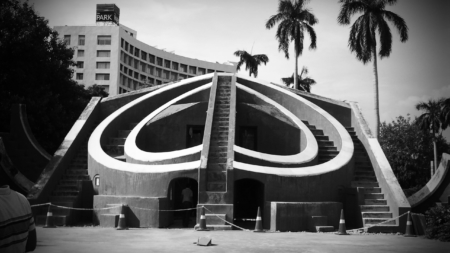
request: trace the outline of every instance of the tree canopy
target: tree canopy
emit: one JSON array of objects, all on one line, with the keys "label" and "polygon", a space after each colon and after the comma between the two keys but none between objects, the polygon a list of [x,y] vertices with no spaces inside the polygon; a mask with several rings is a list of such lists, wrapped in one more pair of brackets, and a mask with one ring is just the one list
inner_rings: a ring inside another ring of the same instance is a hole
[{"label": "tree canopy", "polygon": [[279,51],[284,51],[286,59],[289,59],[289,46],[290,42],[294,41],[295,57],[294,82],[295,89],[299,89],[297,77],[298,77],[298,57],[303,53],[303,42],[305,35],[305,31],[309,34],[311,41],[309,48],[314,50],[316,47],[317,36],[312,26],[319,22],[318,20],[314,15],[305,5],[310,1],[306,0],[296,0],[293,2],[290,0],[279,0],[278,13],[274,15],[272,15],[266,23],[266,28],[270,29],[275,26],[276,23],[279,23],[275,37],[279,42]]},{"label": "tree canopy", "polygon": [[257,77],[258,73],[258,68],[263,62],[265,66],[268,61],[269,63],[269,59],[265,54],[253,55],[250,54],[244,50],[239,50],[234,53],[235,56],[240,57],[236,70],[238,71],[243,64],[245,64],[245,69],[250,71],[249,72],[249,77],[253,74],[255,78]]},{"label": "tree canopy", "polygon": [[[317,83],[316,82],[314,79],[305,76],[308,74],[308,69],[305,67],[303,67],[301,72],[299,76],[298,74],[297,80],[298,79],[299,88],[301,88],[305,91],[307,92],[311,92],[311,86]],[[294,75],[293,73],[291,77],[281,78],[282,81],[285,85],[290,87],[290,86],[294,84]]]},{"label": "tree canopy", "polygon": [[43,147],[51,154],[55,151],[88,102],[91,96],[87,90],[72,79],[74,62],[72,60],[74,50],[66,46],[58,37],[58,33],[48,26],[48,21],[36,14],[32,7],[27,2],[21,3],[15,0],[2,0],[0,6],[0,131],[9,132],[10,110],[12,104],[18,103],[27,104],[28,119],[34,135]]},{"label": "tree canopy", "polygon": [[[390,123],[382,122],[380,130],[379,142],[401,186],[405,189],[414,187],[419,188],[426,184],[430,178],[430,163],[433,159],[433,145],[432,140],[433,134],[422,131],[418,125],[408,116],[406,117],[400,116]],[[439,151],[438,156],[439,160],[443,152],[450,153],[450,144],[439,134],[436,143]]]}]

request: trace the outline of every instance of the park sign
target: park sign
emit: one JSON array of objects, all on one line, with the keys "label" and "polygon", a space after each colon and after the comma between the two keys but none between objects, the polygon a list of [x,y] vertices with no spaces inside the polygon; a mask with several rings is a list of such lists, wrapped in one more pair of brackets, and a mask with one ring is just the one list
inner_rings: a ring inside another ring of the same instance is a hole
[{"label": "park sign", "polygon": [[119,25],[119,23],[120,9],[114,4],[97,4],[96,15],[96,22],[112,22],[116,24],[117,25]]}]

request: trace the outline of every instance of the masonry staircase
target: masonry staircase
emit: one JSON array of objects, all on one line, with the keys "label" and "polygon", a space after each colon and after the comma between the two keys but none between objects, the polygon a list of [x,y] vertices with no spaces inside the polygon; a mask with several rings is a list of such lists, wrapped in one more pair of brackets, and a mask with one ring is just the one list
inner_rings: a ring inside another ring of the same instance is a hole
[{"label": "masonry staircase", "polygon": [[368,155],[363,145],[356,135],[356,133],[352,127],[346,127],[347,130],[352,138],[354,145],[354,160],[355,164],[354,179],[351,184],[352,188],[356,188],[359,196],[360,208],[362,217],[363,227],[367,228],[375,224],[387,222],[377,226],[377,230],[381,230],[384,232],[394,231],[394,229],[397,225],[396,220],[386,221],[392,218],[393,215],[385,199],[376,177]]},{"label": "masonry staircase", "polygon": [[[83,181],[91,181],[91,180],[88,174],[87,161],[87,144],[90,135],[96,127],[94,126],[83,142],[75,157],[71,162],[67,169],[50,196],[50,202],[54,205],[77,208],[81,206],[81,193]],[[76,221],[82,220],[80,217],[87,214],[80,213],[85,211],[79,211],[71,209],[60,208],[52,207],[54,224],[58,226],[66,226],[71,225]],[[45,205],[45,214],[41,210],[40,214],[36,215],[36,225],[44,225],[46,220],[46,211],[48,207]]]},{"label": "masonry staircase", "polygon": [[329,137],[325,135],[322,129],[317,129],[315,125],[312,125],[307,122],[309,121],[303,121],[303,122],[311,131],[317,141],[319,149],[318,156],[318,163],[324,163],[332,159],[338,155],[339,151],[337,151],[337,147],[334,146],[334,142],[329,140]]},{"label": "masonry staircase", "polygon": [[125,162],[126,160],[124,153],[124,146],[127,136],[131,133],[132,129],[139,123],[130,123],[129,125],[129,129],[123,130],[119,130],[117,136],[115,137],[110,137],[109,140],[109,144],[103,147],[106,153],[110,156],[118,160]]}]

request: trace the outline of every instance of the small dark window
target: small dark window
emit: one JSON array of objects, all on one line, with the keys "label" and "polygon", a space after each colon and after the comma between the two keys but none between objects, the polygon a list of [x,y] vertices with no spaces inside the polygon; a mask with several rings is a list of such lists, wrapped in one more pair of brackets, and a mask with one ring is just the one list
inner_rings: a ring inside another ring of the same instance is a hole
[{"label": "small dark window", "polygon": [[78,45],[82,46],[85,45],[85,35],[79,35],[78,38]]},{"label": "small dark window", "polygon": [[109,35],[99,35],[97,38],[97,44],[100,45],[111,45],[111,36]]}]

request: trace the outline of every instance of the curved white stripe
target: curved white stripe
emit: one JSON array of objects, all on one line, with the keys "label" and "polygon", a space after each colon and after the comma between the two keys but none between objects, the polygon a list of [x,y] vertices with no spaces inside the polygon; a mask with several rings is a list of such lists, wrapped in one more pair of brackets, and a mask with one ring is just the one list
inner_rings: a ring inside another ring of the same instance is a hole
[{"label": "curved white stripe", "polygon": [[136,99],[115,111],[99,124],[90,137],[88,144],[88,151],[91,158],[106,168],[117,170],[138,173],[161,173],[175,171],[198,169],[200,165],[200,160],[191,162],[173,164],[153,165],[133,164],[120,161],[106,154],[101,146],[100,139],[106,127],[117,117],[134,106],[156,95],[180,86],[187,85],[193,82],[208,79],[212,79],[214,73],[191,78],[183,80],[178,83],[161,88]]},{"label": "curved white stripe", "polygon": [[130,133],[127,138],[124,146],[125,156],[134,160],[142,162],[152,162],[166,160],[184,156],[191,155],[196,153],[200,153],[203,148],[203,144],[192,147],[186,149],[167,152],[150,152],[144,151],[138,148],[136,144],[136,139],[139,132],[141,131],[145,124],[155,117],[164,110],[173,104],[181,100],[194,94],[207,89],[212,86],[212,82],[211,82],[190,91],[173,99],[157,109],[150,114],[138,123]]},{"label": "curved white stripe", "polygon": [[307,100],[299,96],[280,87],[276,86],[264,81],[240,75],[237,75],[237,77],[248,80],[252,82],[256,82],[260,84],[284,94],[284,95],[292,97],[300,101],[307,106],[311,108],[321,115],[335,127],[342,141],[341,149],[338,155],[328,162],[312,166],[291,168],[270,167],[254,165],[233,161],[233,168],[259,173],[280,175],[281,176],[296,176],[298,177],[319,175],[337,170],[348,164],[353,155],[354,149],[353,142],[348,132],[338,121],[327,112],[318,106]]},{"label": "curved white stripe", "polygon": [[251,157],[267,161],[276,163],[289,164],[300,164],[312,161],[318,154],[318,145],[316,140],[310,129],[296,116],[284,107],[278,103],[266,96],[256,91],[236,82],[236,87],[250,94],[254,95],[265,102],[275,107],[292,120],[304,133],[306,137],[306,142],[307,146],[302,152],[292,155],[276,155],[268,154],[260,152],[253,151],[236,145],[234,145],[234,151],[245,155]]}]

